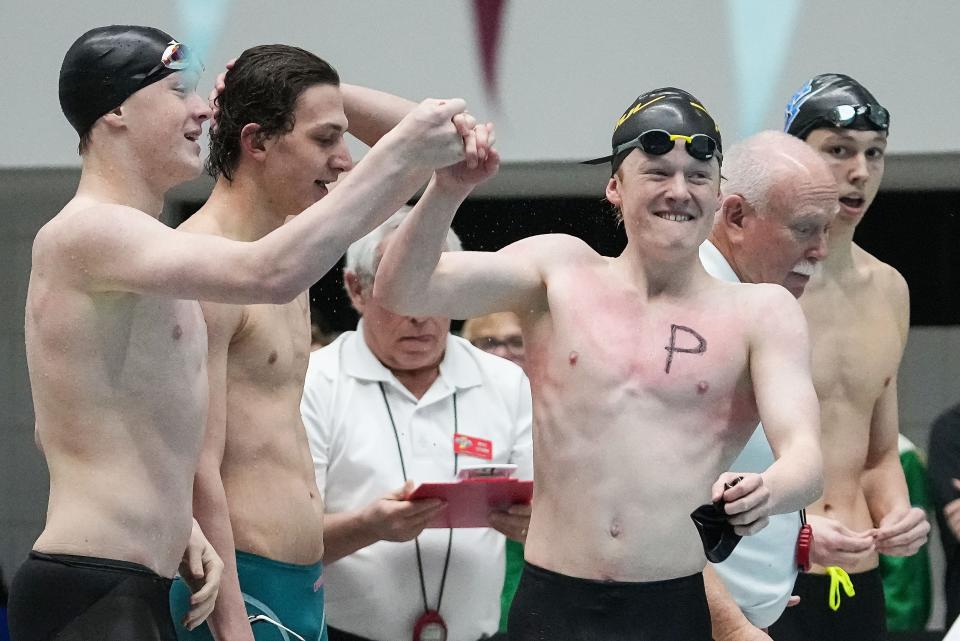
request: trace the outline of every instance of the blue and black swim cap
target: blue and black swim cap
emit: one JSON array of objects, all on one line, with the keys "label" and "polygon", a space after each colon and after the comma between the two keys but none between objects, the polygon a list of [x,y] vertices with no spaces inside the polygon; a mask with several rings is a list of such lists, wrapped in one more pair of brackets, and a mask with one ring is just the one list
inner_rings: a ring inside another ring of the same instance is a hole
[{"label": "blue and black swim cap", "polygon": [[663,87],[637,97],[618,119],[612,135],[612,154],[588,161],[583,164],[611,163],[611,175],[615,172],[624,159],[635,147],[649,154],[660,155],[667,153],[673,148],[675,140],[684,139],[688,153],[700,160],[708,160],[713,157],[722,158],[722,141],[719,129],[712,117],[700,101],[688,92],[672,87]]},{"label": "blue and black swim cap", "polygon": [[889,132],[889,113],[865,87],[851,77],[842,74],[828,73],[818,75],[806,82],[792,97],[786,106],[784,131],[804,140],[813,129],[826,127]]},{"label": "blue and black swim cap", "polygon": [[81,136],[85,135],[100,117],[121,105],[133,93],[177,71],[194,66],[200,68],[199,61],[194,58],[186,47],[161,30],[151,27],[124,25],[111,25],[90,30],[76,40],[65,55],[59,75],[59,97],[62,110],[69,122]]}]

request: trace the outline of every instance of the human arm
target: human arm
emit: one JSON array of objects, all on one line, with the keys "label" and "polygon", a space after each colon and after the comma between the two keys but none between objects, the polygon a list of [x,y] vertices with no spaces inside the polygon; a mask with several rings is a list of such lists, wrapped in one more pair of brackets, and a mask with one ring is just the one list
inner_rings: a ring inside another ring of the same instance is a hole
[{"label": "human arm", "polygon": [[960,540],[960,481],[956,480],[960,477],[960,404],[949,409],[936,419],[930,433],[928,452],[928,473],[933,503],[954,542]]},{"label": "human arm", "polygon": [[813,542],[810,552],[810,560],[813,564],[825,567],[830,566],[838,566],[845,569],[854,569],[862,566],[877,550],[872,529],[861,532],[852,530],[836,520],[824,516],[807,513],[807,519],[814,533]]},{"label": "human arm", "polygon": [[407,481],[404,486],[395,490],[358,510],[324,514],[324,563],[328,564],[379,541],[405,542],[415,539],[445,505],[440,499],[427,499],[415,501],[404,500],[414,488],[413,481]]},{"label": "human arm", "polygon": [[216,601],[223,569],[223,562],[205,536],[196,520],[194,519],[190,537],[179,567],[179,574],[191,590],[190,607],[182,623],[188,629],[192,630],[205,621],[213,609]]},{"label": "human arm", "polygon": [[411,111],[416,107],[416,103],[401,97],[377,90],[341,82],[340,86],[344,109],[349,123],[349,132],[361,141],[372,147]]},{"label": "human arm", "polygon": [[219,641],[253,641],[254,637],[248,620],[237,573],[235,545],[228,506],[221,474],[221,469],[226,439],[226,422],[227,360],[230,341],[242,323],[243,313],[239,308],[213,303],[202,303],[208,336],[208,352],[207,369],[209,385],[209,407],[203,445],[194,482],[193,505],[194,517],[223,561],[223,573],[215,607],[208,620],[213,637]]},{"label": "human arm", "polygon": [[[960,539],[960,497],[951,501],[944,506],[943,511],[944,519],[952,534],[954,539]],[[960,480],[951,478],[955,491],[960,491]]]},{"label": "human arm", "polygon": [[758,628],[750,623],[709,562],[703,572],[704,587],[711,619],[712,634],[714,641],[770,641],[770,637]]},{"label": "human arm", "polygon": [[[405,314],[438,314],[460,318],[509,309],[516,310],[545,303],[543,281],[530,252],[531,243],[519,243],[493,254],[485,252],[442,253],[448,228],[459,206],[475,186],[495,174],[499,166],[499,155],[492,149],[493,131],[491,125],[479,125],[465,138],[470,154],[467,160],[437,171],[414,209],[391,239],[380,263],[373,294],[383,304],[394,311]],[[373,90],[347,86],[344,91],[347,116],[362,114],[365,124],[362,130],[372,140],[409,106],[404,100]],[[477,155],[477,164],[470,162],[474,151]],[[372,115],[381,115],[379,122]]]},{"label": "human arm", "polygon": [[[822,492],[822,460],[819,438],[819,405],[811,378],[809,341],[805,319],[797,302],[786,290],[774,285],[753,285],[756,304],[753,308],[760,316],[751,325],[749,365],[757,404],[765,434],[774,454],[775,462],[761,474],[739,474],[734,470],[721,476],[713,490],[714,500],[723,496],[727,513],[733,515],[730,521],[741,534],[752,534],[765,524],[768,515],[796,511],[812,503]],[[744,480],[725,491],[723,485],[733,476],[743,476]]]},{"label": "human arm", "polygon": [[254,243],[241,243],[210,235],[188,235],[168,228],[150,216],[126,206],[101,204],[73,214],[47,248],[66,276],[87,291],[123,291],[229,303],[287,302],[306,289],[338,260],[350,243],[383,222],[425,182],[433,170],[465,158],[464,141],[452,119],[465,106],[461,100],[435,101],[424,101],[378,143],[340,186],[294,219]]},{"label": "human arm", "polygon": [[[930,527],[923,509],[911,506],[906,481],[900,461],[898,441],[899,433],[897,385],[897,377],[895,372],[876,401],[871,417],[868,449],[861,484],[869,511],[876,526],[874,532],[877,552],[893,556],[912,556],[926,542]],[[909,295],[905,281],[898,273],[892,272],[889,297],[897,312],[900,345],[898,364],[906,343],[909,324]]]},{"label": "human arm", "polygon": [[893,377],[877,402],[871,421],[868,454],[861,482],[868,508],[876,526],[873,531],[876,551],[891,556],[912,556],[926,542],[930,527],[923,509],[911,506],[905,478],[899,458],[896,377]]},{"label": "human arm", "polygon": [[[403,486],[368,504],[325,514],[323,533],[324,552],[323,561],[328,564],[380,540],[406,541],[416,537],[442,508],[443,502],[438,499],[412,502],[405,500],[413,489],[413,483],[408,481]],[[335,344],[311,354],[301,401],[301,413],[309,444],[318,489],[324,497],[324,503],[329,507],[327,500],[330,461],[340,457],[343,451],[341,425],[331,419],[331,407],[337,395],[337,387],[330,370],[339,370],[341,365],[338,359],[328,360],[339,346]]]},{"label": "human arm", "polygon": [[454,318],[466,318],[499,311],[515,311],[523,317],[529,313],[547,310],[546,284],[549,273],[595,253],[579,239],[559,234],[536,236],[520,240],[496,252],[443,252],[447,229],[455,213],[447,207],[428,207],[426,198],[435,182],[428,187],[427,193],[391,237],[378,270],[373,295],[384,305],[395,312],[408,315],[439,315]]}]

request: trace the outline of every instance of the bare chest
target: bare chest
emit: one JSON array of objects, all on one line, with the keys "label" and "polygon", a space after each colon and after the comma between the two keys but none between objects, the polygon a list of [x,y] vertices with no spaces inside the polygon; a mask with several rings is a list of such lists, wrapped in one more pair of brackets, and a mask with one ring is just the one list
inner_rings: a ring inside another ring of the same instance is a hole
[{"label": "bare chest", "polygon": [[228,354],[228,368],[231,381],[243,381],[251,385],[269,388],[291,384],[301,387],[309,358],[311,340],[309,314],[306,300],[302,297],[283,305],[251,305],[245,307],[243,324],[231,341]]},{"label": "bare chest", "polygon": [[733,407],[737,413],[753,415],[755,406],[749,374],[747,338],[735,313],[715,307],[710,300],[650,301],[589,279],[571,279],[564,287],[551,290],[549,328],[533,348],[534,360],[540,362],[548,380],[578,389],[599,390],[609,399],[617,399],[625,405],[635,402],[643,406],[685,412],[729,412]]},{"label": "bare chest", "polygon": [[99,439],[111,429],[143,432],[178,443],[178,451],[189,451],[200,430],[207,405],[206,357],[207,333],[199,302],[115,293],[91,295],[67,289],[58,290],[37,288],[28,313],[28,351],[39,419],[55,424],[95,426]]},{"label": "bare chest", "polygon": [[903,348],[902,340],[892,305],[877,292],[865,291],[855,296],[840,296],[822,292],[806,301],[801,299],[810,329],[814,383],[820,400],[841,399],[870,409],[896,374]]}]

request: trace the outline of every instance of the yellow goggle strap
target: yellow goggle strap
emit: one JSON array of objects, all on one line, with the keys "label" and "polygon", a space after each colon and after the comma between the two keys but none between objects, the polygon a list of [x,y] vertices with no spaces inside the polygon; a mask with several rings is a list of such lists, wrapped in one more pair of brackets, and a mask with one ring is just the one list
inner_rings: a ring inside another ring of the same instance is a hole
[{"label": "yellow goggle strap", "polygon": [[830,584],[828,598],[828,604],[832,611],[838,611],[840,605],[840,591],[841,585],[847,597],[855,597],[855,591],[851,580],[847,572],[837,566],[830,566],[825,568],[827,574],[830,578]]}]

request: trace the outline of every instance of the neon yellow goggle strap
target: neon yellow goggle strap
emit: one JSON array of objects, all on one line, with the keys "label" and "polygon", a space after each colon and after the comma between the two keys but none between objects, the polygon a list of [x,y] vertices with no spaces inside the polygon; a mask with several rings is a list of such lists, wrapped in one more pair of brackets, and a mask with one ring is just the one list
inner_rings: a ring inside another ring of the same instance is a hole
[{"label": "neon yellow goggle strap", "polygon": [[855,591],[851,580],[847,572],[837,566],[829,566],[825,568],[827,575],[831,578],[828,599],[828,604],[832,611],[837,611],[840,606],[840,591],[841,585],[847,597],[855,597]]}]

